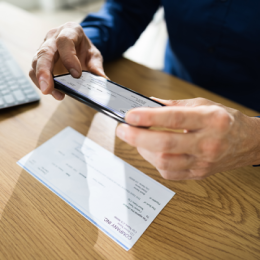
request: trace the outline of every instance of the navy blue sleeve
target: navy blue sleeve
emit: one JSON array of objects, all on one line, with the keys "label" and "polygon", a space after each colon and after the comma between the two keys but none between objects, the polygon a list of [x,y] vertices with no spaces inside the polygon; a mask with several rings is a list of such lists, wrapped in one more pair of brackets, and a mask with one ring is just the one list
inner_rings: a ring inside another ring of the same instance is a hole
[{"label": "navy blue sleeve", "polygon": [[[260,165],[253,165],[253,167],[260,167]],[[255,116],[259,118],[260,118],[260,116]]]},{"label": "navy blue sleeve", "polygon": [[160,0],[107,0],[103,7],[99,12],[88,15],[81,24],[85,33],[100,51],[105,61],[114,59],[122,55],[128,48],[134,44],[140,35],[152,19],[154,14],[160,5]]}]

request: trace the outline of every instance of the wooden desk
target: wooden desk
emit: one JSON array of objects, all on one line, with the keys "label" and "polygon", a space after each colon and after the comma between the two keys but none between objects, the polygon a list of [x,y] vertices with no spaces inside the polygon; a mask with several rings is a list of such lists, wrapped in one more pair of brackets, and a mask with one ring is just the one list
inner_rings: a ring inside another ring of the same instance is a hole
[{"label": "wooden desk", "polygon": [[[232,171],[220,173],[202,181],[185,181],[175,182],[162,179],[156,170],[139,156],[136,150],[115,137],[114,130],[116,125],[114,121],[103,117],[84,105],[69,98],[59,103],[50,97],[43,96],[40,103],[0,112],[0,259],[169,259],[260,259],[260,168],[247,167]],[[127,252],[119,246],[66,203],[49,190],[16,164],[18,160],[63,129],[68,125],[91,138],[159,182],[176,192],[176,195],[158,216],[131,250]],[[112,80],[138,91],[145,95],[169,99],[191,98],[201,96],[241,110],[246,114],[254,116],[255,112],[204,90],[157,71],[154,71],[124,59],[105,65],[106,72]],[[6,4],[0,3],[0,37],[8,46],[26,73],[29,71],[31,59],[50,26],[25,12]]]}]

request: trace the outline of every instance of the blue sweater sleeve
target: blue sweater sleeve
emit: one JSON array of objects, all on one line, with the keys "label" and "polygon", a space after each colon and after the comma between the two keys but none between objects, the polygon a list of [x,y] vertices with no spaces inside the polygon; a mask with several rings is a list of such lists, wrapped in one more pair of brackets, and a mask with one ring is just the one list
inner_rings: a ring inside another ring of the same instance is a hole
[{"label": "blue sweater sleeve", "polygon": [[100,51],[105,61],[114,59],[118,57],[131,46],[132,46],[149,23],[153,17],[154,14],[160,5],[160,0],[107,0],[102,9],[97,13],[90,14],[85,18],[81,24],[85,33]]}]

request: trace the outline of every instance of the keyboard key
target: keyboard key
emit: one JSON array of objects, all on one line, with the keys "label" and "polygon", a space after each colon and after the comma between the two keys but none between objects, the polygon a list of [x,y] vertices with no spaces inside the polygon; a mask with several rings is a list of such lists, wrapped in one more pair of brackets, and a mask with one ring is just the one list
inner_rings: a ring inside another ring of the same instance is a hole
[{"label": "keyboard key", "polygon": [[31,100],[32,99],[36,99],[39,97],[35,94],[37,93],[34,93],[26,95],[27,98]]},{"label": "keyboard key", "polygon": [[21,70],[18,66],[14,60],[10,59],[8,60],[6,60],[6,65],[9,69],[9,70],[14,77],[17,78],[24,76],[24,75]]},{"label": "keyboard key", "polygon": [[17,82],[20,84],[24,84],[28,83],[28,80],[24,78],[19,78],[21,79],[17,79]]},{"label": "keyboard key", "polygon": [[9,79],[8,82],[7,82],[9,86],[16,84],[16,82],[12,77],[10,81]]},{"label": "keyboard key", "polygon": [[0,97],[0,107],[1,107],[5,104],[4,100]]},{"label": "keyboard key", "polygon": [[9,79],[10,75],[7,73],[3,73],[2,76],[5,80],[6,81],[8,77]]},{"label": "keyboard key", "polygon": [[6,83],[7,82],[8,82],[12,80],[13,80],[13,76],[11,75],[7,75],[9,76],[5,76]]},{"label": "keyboard key", "polygon": [[16,62],[2,43],[0,40],[0,109],[13,106],[18,104],[22,104],[32,102],[39,100],[39,97],[28,78],[24,74]]},{"label": "keyboard key", "polygon": [[19,85],[12,85],[9,87],[11,90],[15,90],[19,88]]},{"label": "keyboard key", "polygon": [[10,91],[7,87],[5,90],[4,88],[1,92],[2,95],[5,95],[10,93]]},{"label": "keyboard key", "polygon": [[9,104],[9,105],[14,103],[15,101],[15,100],[11,94],[3,96],[4,99],[7,104]]},{"label": "keyboard key", "polygon": [[1,69],[1,73],[8,72],[8,68],[6,68],[4,62],[0,60],[1,66],[2,64]]},{"label": "keyboard key", "polygon": [[22,90],[23,89],[28,89],[26,88],[31,89],[32,89],[32,86],[27,83],[28,84],[25,84],[21,85]]},{"label": "keyboard key", "polygon": [[33,87],[29,88],[23,89],[23,92],[26,94],[34,93],[34,89],[31,88]]},{"label": "keyboard key", "polygon": [[13,91],[13,95],[14,95],[17,101],[22,101],[26,99],[24,94],[23,94],[21,90],[15,90],[17,91]]}]

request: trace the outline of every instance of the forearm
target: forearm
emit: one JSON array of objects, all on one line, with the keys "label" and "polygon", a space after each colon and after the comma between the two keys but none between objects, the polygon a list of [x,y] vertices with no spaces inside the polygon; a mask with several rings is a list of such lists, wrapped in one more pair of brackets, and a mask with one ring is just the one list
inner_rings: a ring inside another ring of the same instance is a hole
[{"label": "forearm", "polygon": [[129,47],[133,45],[143,31],[151,20],[153,15],[160,5],[160,1],[156,0],[115,0],[117,1],[108,0],[103,7],[98,13],[88,15],[81,24],[85,33],[99,50],[103,56],[104,60],[111,60],[116,58],[126,51]]}]

